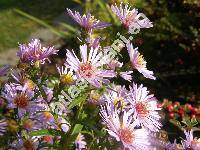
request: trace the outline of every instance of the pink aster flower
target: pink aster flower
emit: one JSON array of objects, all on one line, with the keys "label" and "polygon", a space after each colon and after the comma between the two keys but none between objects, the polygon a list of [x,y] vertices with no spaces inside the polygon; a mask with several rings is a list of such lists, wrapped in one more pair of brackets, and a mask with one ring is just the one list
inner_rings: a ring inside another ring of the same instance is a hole
[{"label": "pink aster flower", "polygon": [[133,71],[128,71],[124,72],[120,72],[119,75],[124,79],[130,82],[131,82],[132,78],[131,73],[132,75]]},{"label": "pink aster flower", "polygon": [[182,141],[182,145],[184,149],[186,149],[199,150],[200,148],[200,138],[198,139],[193,137],[193,130],[188,131],[184,130],[184,133],[186,137],[186,139]]},{"label": "pink aster flower", "polygon": [[111,114],[107,107],[110,107],[107,105],[106,107],[102,107],[100,112],[101,112],[100,114],[103,120],[103,121],[107,127],[107,129],[108,133],[118,141],[121,141],[125,149],[136,150],[147,150],[148,148],[149,143],[148,140],[148,132],[144,129],[135,129],[136,125],[135,126],[135,122],[131,121],[134,119],[130,116],[132,115],[128,112],[124,111],[123,116],[119,116],[117,112],[117,111],[113,110]]},{"label": "pink aster flower", "polygon": [[145,86],[144,88],[141,84],[138,88],[137,84],[134,84],[133,82],[133,87],[130,87],[130,92],[128,100],[132,106],[131,109],[132,109],[134,118],[137,120],[137,124],[149,129],[150,130],[155,132],[159,131],[160,127],[162,126],[160,122],[159,121],[160,117],[157,111],[161,109],[157,107],[157,101],[154,96],[155,95],[149,95],[149,92]]},{"label": "pink aster flower", "polygon": [[8,72],[10,67],[7,65],[0,68],[0,77],[3,76],[5,76]]},{"label": "pink aster flower", "polygon": [[109,80],[104,78],[108,77],[106,78],[111,78],[116,76],[115,72],[112,70],[104,70],[103,67],[104,64],[108,64],[110,60],[108,55],[103,55],[103,53],[102,52],[98,52],[98,48],[92,49],[94,48],[90,48],[89,55],[88,54],[88,48],[86,44],[81,46],[80,47],[81,60],[79,59],[78,58],[73,51],[71,52],[68,50],[66,54],[67,57],[65,65],[69,68],[74,70],[75,73],[76,71],[77,78],[82,78],[89,82],[92,85],[96,87],[101,87],[102,85],[102,83],[108,83],[109,81]]},{"label": "pink aster flower", "polygon": [[134,8],[135,9],[131,9],[131,7],[130,7],[126,4],[127,5],[123,5],[122,2],[119,7],[116,4],[111,6],[112,11],[117,15],[120,20],[120,21],[125,27],[129,29],[129,33],[131,29],[135,27],[138,28],[148,28],[153,27],[152,22],[142,13],[138,13],[138,10]]},{"label": "pink aster flower", "polygon": [[94,16],[93,16],[89,13],[88,12],[85,16],[85,13],[82,17],[79,13],[80,12],[75,11],[74,13],[69,9],[67,9],[68,14],[83,28],[89,31],[91,31],[93,29],[102,29],[107,27],[111,25],[111,24],[103,22],[100,21],[94,18]]},{"label": "pink aster flower", "polygon": [[23,116],[27,113],[28,113],[32,114],[42,110],[45,108],[45,104],[44,104],[42,99],[33,99],[33,91],[32,93],[29,91],[23,91],[24,87],[22,87],[19,85],[11,83],[12,84],[6,84],[2,93],[2,97],[3,97],[7,100],[8,104],[8,108],[17,108],[19,117],[21,118]]},{"label": "pink aster flower", "polygon": [[1,136],[6,132],[7,124],[6,120],[5,119],[1,119],[0,122],[0,136]]},{"label": "pink aster flower", "polygon": [[86,149],[87,143],[86,144],[85,139],[84,135],[83,135],[80,133],[79,133],[75,141],[76,150],[79,150]]},{"label": "pink aster flower", "polygon": [[170,142],[166,144],[165,149],[168,150],[178,150],[179,143],[178,145],[175,139],[173,143],[170,143]]},{"label": "pink aster flower", "polygon": [[115,59],[113,59],[109,62],[108,67],[110,69],[115,70],[117,68],[121,68],[123,65],[124,64]]},{"label": "pink aster flower", "polygon": [[41,42],[40,44],[40,40],[36,39],[32,39],[32,41],[30,43],[26,44],[20,44],[19,47],[19,51],[17,52],[17,56],[20,57],[21,62],[26,63],[34,63],[38,62],[42,64],[44,64],[46,60],[50,61],[48,57],[52,55],[57,53],[59,51],[53,48],[55,47],[42,47]]},{"label": "pink aster flower", "polygon": [[93,47],[94,49],[98,47],[99,47],[100,43],[101,39],[102,41],[101,37],[98,37],[94,38],[90,36],[90,37],[87,38],[86,41],[89,45],[89,47]]},{"label": "pink aster flower", "polygon": [[102,99],[101,95],[98,91],[94,90],[91,90],[89,98],[87,102],[88,102],[88,104],[96,106],[97,105],[101,105],[105,103],[104,99]]},{"label": "pink aster flower", "polygon": [[113,108],[111,109],[115,109],[120,112],[127,108],[128,106],[127,94],[128,92],[125,87],[126,86],[120,87],[122,86],[118,86],[112,85],[107,91],[102,98],[106,103],[110,104],[109,106]]},{"label": "pink aster flower", "polygon": [[136,48],[134,49],[132,44],[128,43],[127,45],[127,49],[129,54],[130,60],[134,69],[136,69],[141,73],[142,73],[144,77],[155,80],[157,78],[153,76],[153,71],[149,71],[146,66],[146,63],[148,63],[144,60],[143,55],[142,55],[138,52],[138,48]]}]

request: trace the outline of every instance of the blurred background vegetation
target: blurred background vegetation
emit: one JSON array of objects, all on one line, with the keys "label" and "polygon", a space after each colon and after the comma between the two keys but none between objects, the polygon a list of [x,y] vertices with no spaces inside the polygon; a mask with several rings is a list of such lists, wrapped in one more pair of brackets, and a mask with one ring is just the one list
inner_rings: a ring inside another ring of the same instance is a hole
[{"label": "blurred background vegetation", "polygon": [[[156,81],[147,80],[141,77],[141,75],[136,73],[133,80],[139,83],[143,83],[150,88],[155,94],[158,99],[162,101],[165,98],[169,99],[173,101],[178,101],[182,104],[189,103],[198,108],[198,109],[195,113],[200,116],[200,77],[200,36],[199,34],[200,30],[199,26],[200,18],[200,2],[197,0],[124,0],[125,3],[129,3],[134,7],[138,8],[139,12],[143,12],[153,23],[154,27],[150,29],[143,29],[133,40],[134,45],[139,47],[140,52],[144,54],[145,58],[148,62],[147,67],[155,72],[157,79]],[[110,22],[113,26],[106,29],[100,32],[107,38],[102,43],[103,46],[111,45],[116,38],[116,33],[121,29],[119,21],[111,12],[110,5],[116,3],[120,3],[120,0],[87,0],[83,1],[79,0],[0,0],[0,55],[10,48],[17,47],[18,42],[22,43],[27,41],[32,33],[36,32],[40,28],[46,28],[56,36],[59,38],[60,57],[64,57],[64,50],[67,48],[78,48],[78,43],[77,36],[79,36],[78,27],[71,19],[65,18],[66,14],[66,8],[70,8],[81,11],[81,13],[90,12],[97,18],[106,22]],[[192,116],[193,111],[188,113]],[[56,23],[55,25],[55,20],[60,20]],[[98,31],[94,34],[98,35]]]},{"label": "blurred background vegetation", "polygon": [[26,42],[31,33],[35,32],[39,27],[37,23],[34,21],[26,18],[16,13],[15,9],[18,9],[38,18],[43,20],[48,23],[52,23],[52,20],[59,16],[60,14],[64,12],[67,7],[73,7],[76,3],[70,0],[0,0],[0,51],[4,51],[5,49],[12,48],[16,47],[18,42]]}]

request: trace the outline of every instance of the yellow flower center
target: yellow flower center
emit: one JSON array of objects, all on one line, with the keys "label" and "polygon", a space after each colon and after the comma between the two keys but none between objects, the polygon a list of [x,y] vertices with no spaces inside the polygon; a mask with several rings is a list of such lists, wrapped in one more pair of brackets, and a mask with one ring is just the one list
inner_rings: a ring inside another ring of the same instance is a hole
[{"label": "yellow flower center", "polygon": [[113,102],[115,107],[118,108],[119,108],[123,109],[126,105],[125,100],[124,102],[124,98],[120,97],[116,97],[118,98],[115,98]]},{"label": "yellow flower center", "polygon": [[28,89],[34,90],[33,89],[35,88],[35,84],[32,80],[28,79],[26,80],[25,81],[26,86],[27,84]]},{"label": "yellow flower center", "polygon": [[91,90],[90,97],[91,99],[95,101],[98,101],[100,98],[100,94],[96,93],[98,92],[92,91]]},{"label": "yellow flower center", "polygon": [[17,132],[18,131],[18,127],[19,127],[16,121],[14,120],[9,120],[7,121],[8,125],[8,130],[12,132]]},{"label": "yellow flower center", "polygon": [[66,74],[61,76],[61,82],[65,84],[72,84],[74,81],[73,77],[71,76],[74,76],[70,73]]},{"label": "yellow flower center", "polygon": [[139,55],[137,61],[137,62],[140,66],[145,67],[146,65],[146,63],[144,59],[143,55]]},{"label": "yellow flower center", "polygon": [[43,116],[44,116],[46,121],[48,121],[52,119],[53,119],[53,115],[49,112],[43,112]]}]

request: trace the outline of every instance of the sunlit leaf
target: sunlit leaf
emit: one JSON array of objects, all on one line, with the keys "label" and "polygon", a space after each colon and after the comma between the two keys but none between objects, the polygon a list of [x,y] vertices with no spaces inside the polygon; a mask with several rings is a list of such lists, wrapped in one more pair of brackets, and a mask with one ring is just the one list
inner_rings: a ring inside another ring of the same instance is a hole
[{"label": "sunlit leaf", "polygon": [[80,124],[76,124],[73,129],[72,133],[70,134],[75,135],[79,133],[80,133],[83,127],[84,126]]},{"label": "sunlit leaf", "polygon": [[50,129],[41,129],[43,130],[39,130],[30,132],[30,135],[33,136],[43,136],[47,135],[58,136],[60,135],[60,132],[56,130]]},{"label": "sunlit leaf", "polygon": [[87,96],[88,95],[83,95],[79,96],[78,98],[76,98],[73,100],[72,101],[69,106],[68,108],[71,109],[76,106],[80,104],[82,102],[86,100]]}]

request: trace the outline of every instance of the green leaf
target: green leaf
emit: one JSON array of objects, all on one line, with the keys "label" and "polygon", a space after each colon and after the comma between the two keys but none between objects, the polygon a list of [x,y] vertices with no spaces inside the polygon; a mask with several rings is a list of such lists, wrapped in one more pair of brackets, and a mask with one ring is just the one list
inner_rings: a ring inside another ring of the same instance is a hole
[{"label": "green leaf", "polygon": [[108,12],[109,15],[112,20],[112,22],[113,22],[118,25],[120,25],[120,23],[117,19],[117,18],[114,14],[110,8],[110,6],[103,1],[101,0],[97,0],[98,5],[101,7],[102,11],[106,12],[104,11]]},{"label": "green leaf", "polygon": [[171,123],[176,126],[180,128],[181,130],[182,127],[180,122],[174,119],[170,119],[170,123]]},{"label": "green leaf", "polygon": [[194,118],[192,118],[191,121],[192,126],[194,126],[198,124],[198,121]]},{"label": "green leaf", "polygon": [[72,0],[75,2],[79,4],[82,4],[81,0]]},{"label": "green leaf", "polygon": [[94,132],[98,135],[97,136],[101,137],[105,136],[107,132],[106,131],[103,127],[101,130],[97,130]]},{"label": "green leaf", "polygon": [[63,32],[61,32],[56,29],[55,28],[44,21],[33,16],[29,14],[18,9],[15,9],[15,12],[31,20],[32,20],[37,23],[41,25],[42,26],[46,27],[47,28],[53,33],[56,35],[61,37],[64,38],[69,35]]},{"label": "green leaf", "polygon": [[75,135],[81,132],[81,131],[83,127],[84,126],[80,124],[76,124],[74,127],[72,132],[71,135]]},{"label": "green leaf", "polygon": [[33,136],[43,136],[47,135],[58,136],[60,135],[60,132],[58,130],[48,129],[50,130],[46,129],[41,129],[43,130],[39,130],[30,132],[30,135]]},{"label": "green leaf", "polygon": [[94,136],[92,132],[86,131],[81,131],[82,134],[87,134],[91,136],[93,139]]},{"label": "green leaf", "polygon": [[64,27],[68,30],[74,33],[77,33],[78,30],[72,26],[66,23],[62,23],[64,22],[60,23],[60,25]]},{"label": "green leaf", "polygon": [[76,106],[80,104],[82,102],[86,100],[87,96],[87,94],[83,95],[82,95],[77,98],[76,98],[73,100],[72,101],[69,106],[68,108],[71,109]]},{"label": "green leaf", "polygon": [[184,117],[182,121],[180,121],[189,127],[191,127],[191,122],[189,117]]}]

